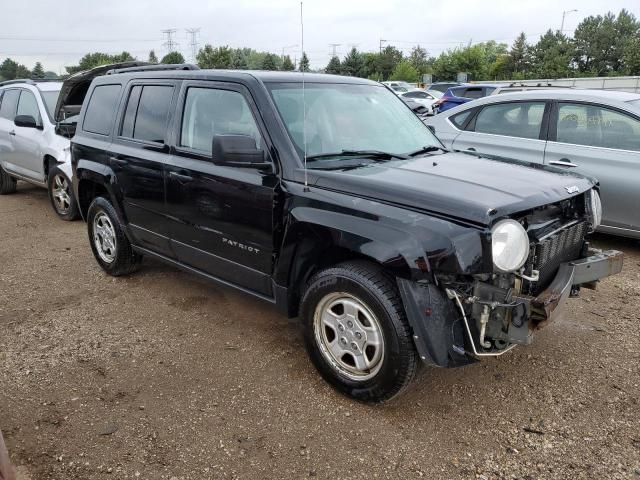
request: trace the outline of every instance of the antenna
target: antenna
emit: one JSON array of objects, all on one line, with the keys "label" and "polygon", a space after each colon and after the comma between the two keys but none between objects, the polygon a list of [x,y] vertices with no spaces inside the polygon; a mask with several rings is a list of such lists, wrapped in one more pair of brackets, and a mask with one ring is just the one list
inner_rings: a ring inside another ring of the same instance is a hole
[{"label": "antenna", "polygon": [[[308,191],[307,159],[307,150],[306,127],[306,112],[305,89],[305,68],[304,66],[301,68],[302,72],[302,92],[303,114],[303,150],[304,172],[304,185],[305,191]],[[302,54],[304,57],[304,37],[303,14],[303,3],[301,0],[300,5],[301,36],[301,42]]]}]

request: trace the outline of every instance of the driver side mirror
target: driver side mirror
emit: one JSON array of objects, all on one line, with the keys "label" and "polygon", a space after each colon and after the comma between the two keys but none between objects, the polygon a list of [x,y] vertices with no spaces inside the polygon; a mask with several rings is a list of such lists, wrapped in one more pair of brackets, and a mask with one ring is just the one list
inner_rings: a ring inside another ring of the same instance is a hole
[{"label": "driver side mirror", "polygon": [[30,115],[17,115],[14,120],[14,124],[19,127],[32,128],[40,128],[36,121],[34,117]]},{"label": "driver side mirror", "polygon": [[212,142],[212,160],[216,165],[230,166],[242,168],[252,168],[265,169],[271,167],[271,163],[265,161],[265,152],[257,147],[255,139],[249,135],[231,134],[225,135],[214,135]]}]

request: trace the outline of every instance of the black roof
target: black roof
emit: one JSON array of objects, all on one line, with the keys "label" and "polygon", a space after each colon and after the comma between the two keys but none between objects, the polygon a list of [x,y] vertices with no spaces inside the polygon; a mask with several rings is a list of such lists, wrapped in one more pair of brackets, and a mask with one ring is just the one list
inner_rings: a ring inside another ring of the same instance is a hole
[{"label": "black roof", "polygon": [[[217,80],[246,80],[253,78],[264,83],[302,83],[303,73],[297,72],[246,70],[223,70],[215,69],[183,70],[165,70],[139,71],[116,73],[98,78],[101,83],[108,83],[120,78],[167,78]],[[376,82],[358,77],[341,76],[328,74],[304,73],[304,81],[310,83],[335,83],[380,85]]]}]

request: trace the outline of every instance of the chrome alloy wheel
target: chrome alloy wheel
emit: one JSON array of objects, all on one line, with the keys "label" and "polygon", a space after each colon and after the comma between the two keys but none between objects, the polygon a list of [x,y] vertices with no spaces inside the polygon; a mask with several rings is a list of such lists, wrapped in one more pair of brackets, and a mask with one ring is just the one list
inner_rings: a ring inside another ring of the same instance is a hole
[{"label": "chrome alloy wheel", "polygon": [[70,186],[68,181],[64,175],[56,174],[53,180],[52,196],[56,209],[60,214],[64,215],[68,213],[71,207],[71,203]]},{"label": "chrome alloy wheel", "polygon": [[371,378],[376,375],[382,366],[384,355],[384,340],[381,327],[375,316],[365,304],[350,294],[342,292],[335,292],[325,296],[318,304],[314,313],[314,327],[315,339],[324,357],[335,370],[352,380],[363,381]]},{"label": "chrome alloy wheel", "polygon": [[109,263],[114,261],[116,254],[116,247],[117,249],[115,230],[107,214],[103,212],[99,212],[94,218],[93,223],[93,239],[96,250],[99,256],[104,262]]}]

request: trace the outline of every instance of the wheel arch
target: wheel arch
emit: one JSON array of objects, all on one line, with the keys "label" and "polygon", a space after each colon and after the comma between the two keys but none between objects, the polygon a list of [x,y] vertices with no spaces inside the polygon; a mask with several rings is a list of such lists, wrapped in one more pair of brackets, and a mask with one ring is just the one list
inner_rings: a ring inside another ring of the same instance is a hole
[{"label": "wheel arch", "polygon": [[112,173],[109,169],[97,164],[95,170],[90,164],[79,166],[75,171],[76,178],[74,181],[76,196],[82,218],[86,221],[89,207],[94,199],[99,196],[103,196],[109,200],[114,207],[121,220],[126,225],[126,217],[122,208],[121,202],[119,202],[117,193],[114,189],[111,181]]}]

